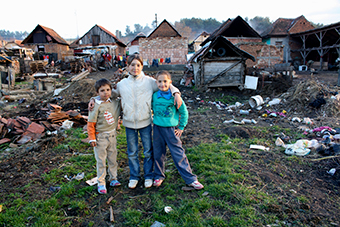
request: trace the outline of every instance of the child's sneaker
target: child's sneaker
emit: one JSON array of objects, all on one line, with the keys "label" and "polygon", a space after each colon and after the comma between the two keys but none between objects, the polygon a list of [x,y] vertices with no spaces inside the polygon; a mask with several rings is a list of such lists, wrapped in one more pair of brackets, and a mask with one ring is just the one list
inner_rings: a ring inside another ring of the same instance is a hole
[{"label": "child's sneaker", "polygon": [[196,181],[195,181],[192,183],[188,185],[190,186],[197,190],[203,189],[204,187],[200,182]]},{"label": "child's sneaker", "polygon": [[153,180],[151,179],[145,179],[145,183],[144,184],[145,188],[148,188],[152,187],[153,183]]},{"label": "child's sneaker", "polygon": [[113,180],[110,182],[110,186],[115,187],[119,186],[122,184],[117,180]]},{"label": "child's sneaker", "polygon": [[106,186],[104,185],[98,185],[98,192],[101,194],[106,194],[107,193]]},{"label": "child's sneaker", "polygon": [[130,180],[128,186],[131,190],[132,189],[136,188],[137,184],[138,184],[138,180]]},{"label": "child's sneaker", "polygon": [[153,185],[154,187],[158,187],[162,184],[163,180],[161,179],[156,179],[155,181],[154,179]]}]

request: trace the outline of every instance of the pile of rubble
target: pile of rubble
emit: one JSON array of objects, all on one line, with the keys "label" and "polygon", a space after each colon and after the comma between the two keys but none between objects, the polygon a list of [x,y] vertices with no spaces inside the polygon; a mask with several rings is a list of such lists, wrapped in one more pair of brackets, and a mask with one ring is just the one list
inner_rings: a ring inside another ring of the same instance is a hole
[{"label": "pile of rubble", "polygon": [[71,110],[64,112],[60,106],[53,104],[48,104],[48,108],[41,108],[42,116],[45,116],[35,119],[22,116],[18,116],[14,118],[5,118],[0,116],[0,144],[11,142],[12,144],[21,145],[30,142],[34,141],[43,137],[47,134],[48,135],[55,133],[64,127],[65,122],[69,124],[69,122],[78,126],[84,126],[87,122],[87,116],[82,116],[78,111]]}]

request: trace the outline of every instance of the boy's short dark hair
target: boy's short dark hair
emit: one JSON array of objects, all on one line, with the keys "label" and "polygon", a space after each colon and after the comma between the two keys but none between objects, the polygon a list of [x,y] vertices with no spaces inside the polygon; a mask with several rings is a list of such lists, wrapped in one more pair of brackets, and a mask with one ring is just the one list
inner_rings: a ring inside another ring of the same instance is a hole
[{"label": "boy's short dark hair", "polygon": [[162,75],[166,75],[170,81],[171,79],[171,75],[168,71],[164,70],[159,71],[156,75],[156,80],[158,77],[158,76]]},{"label": "boy's short dark hair", "polygon": [[100,88],[101,87],[105,85],[109,85],[110,87],[110,89],[112,89],[112,85],[110,81],[104,78],[97,80],[95,84],[96,93],[97,92],[98,92]]}]

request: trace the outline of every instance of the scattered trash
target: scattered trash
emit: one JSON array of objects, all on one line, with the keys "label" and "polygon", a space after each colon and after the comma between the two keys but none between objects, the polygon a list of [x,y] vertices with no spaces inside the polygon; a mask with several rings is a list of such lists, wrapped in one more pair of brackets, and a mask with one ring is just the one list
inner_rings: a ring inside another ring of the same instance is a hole
[{"label": "scattered trash", "polygon": [[69,120],[65,120],[62,125],[61,128],[67,130],[67,129],[71,129],[73,125],[73,122]]},{"label": "scattered trash", "polygon": [[275,142],[276,147],[277,146],[280,146],[285,147],[285,143],[283,141],[280,137],[278,137]]},{"label": "scattered trash", "polygon": [[168,213],[174,210],[169,206],[165,206],[167,207],[164,207],[164,211],[167,213]]},{"label": "scattered trash", "polygon": [[49,190],[53,192],[58,191],[62,188],[58,186],[56,187],[51,186],[49,189]]},{"label": "scattered trash", "polygon": [[282,99],[276,98],[275,98],[267,103],[269,104],[267,105],[271,106],[275,105],[280,104],[281,100]]},{"label": "scattered trash", "polygon": [[333,168],[328,171],[326,172],[329,174],[333,176],[335,174],[336,170],[337,169]]},{"label": "scattered trash", "polygon": [[291,121],[294,122],[299,122],[300,124],[301,120],[299,117],[293,117]]},{"label": "scattered trash", "polygon": [[294,189],[290,189],[289,191],[295,193],[296,194],[297,193]]},{"label": "scattered trash", "polygon": [[91,186],[92,186],[98,183],[97,179],[98,181],[98,177],[94,177],[96,178],[93,178],[89,180],[86,181],[86,183],[90,185]]},{"label": "scattered trash", "polygon": [[262,105],[263,105],[264,102],[262,97],[259,95],[255,95],[257,96],[252,96],[249,100],[249,104],[251,107],[252,108],[256,108]]},{"label": "scattered trash", "polygon": [[269,151],[270,149],[270,148],[260,145],[250,145],[250,149],[254,149],[263,150]]},{"label": "scattered trash", "polygon": [[72,178],[67,176],[66,174],[64,177],[65,178],[70,181],[74,179],[79,180],[83,179],[84,177],[84,172],[80,173],[76,174],[78,175],[72,177]]},{"label": "scattered trash", "polygon": [[312,120],[308,117],[307,117],[303,119],[302,123],[307,124],[308,125],[313,124]]},{"label": "scattered trash", "polygon": [[240,114],[247,115],[249,115],[249,112],[251,111],[247,110],[240,110]]},{"label": "scattered trash", "polygon": [[153,227],[165,227],[166,225],[160,222],[156,221],[150,226]]}]

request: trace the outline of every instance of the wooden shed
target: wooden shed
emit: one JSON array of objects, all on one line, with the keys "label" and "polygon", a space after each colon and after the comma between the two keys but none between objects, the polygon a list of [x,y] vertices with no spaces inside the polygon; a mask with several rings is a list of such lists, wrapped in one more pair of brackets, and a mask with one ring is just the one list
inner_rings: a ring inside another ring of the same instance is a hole
[{"label": "wooden shed", "polygon": [[234,45],[226,38],[222,36],[220,36],[215,39],[206,45],[193,55],[189,61],[192,64],[194,72],[194,78],[196,86],[219,87],[231,87],[229,86],[243,87],[245,75],[246,67],[245,63],[247,59],[252,59],[250,60],[255,61],[254,57],[246,52],[238,48]]}]

